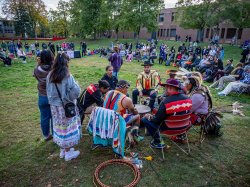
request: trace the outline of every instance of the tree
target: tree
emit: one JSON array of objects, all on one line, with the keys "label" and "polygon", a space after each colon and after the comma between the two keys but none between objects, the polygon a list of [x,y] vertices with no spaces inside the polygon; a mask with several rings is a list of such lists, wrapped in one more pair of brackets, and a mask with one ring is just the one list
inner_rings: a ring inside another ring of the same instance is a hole
[{"label": "tree", "polygon": [[175,21],[180,24],[180,26],[186,29],[198,29],[199,33],[198,40],[201,41],[203,40],[203,36],[204,28],[209,27],[211,27],[219,25],[220,21],[219,19],[221,11],[222,6],[218,6],[218,2],[209,0],[179,0],[176,5],[177,7],[177,14],[176,19]]},{"label": "tree", "polygon": [[97,33],[100,29],[100,18],[101,10],[102,0],[94,0],[96,1],[90,0],[72,0],[71,2],[70,9],[71,15],[70,20],[74,30],[77,30],[82,37],[91,36],[95,39],[96,39],[96,35]]},{"label": "tree", "polygon": [[[239,29],[248,28],[250,27],[250,4],[249,0],[191,0],[179,0],[177,4],[177,21],[182,27],[192,29],[198,29],[201,31],[206,27],[210,28],[216,27],[215,30],[218,31],[219,24],[225,21],[230,21],[234,26],[238,28],[236,32],[237,37]],[[199,38],[201,41],[201,36]]]},{"label": "tree", "polygon": [[163,7],[163,1],[159,0],[125,0],[127,1],[123,1],[122,10],[122,19],[124,23],[125,28],[136,33],[137,37],[137,43],[138,41],[141,28],[147,28],[149,32],[155,31],[158,27],[157,17],[158,17],[160,11]]},{"label": "tree", "polygon": [[36,36],[37,31],[39,26],[40,27],[46,27],[47,25],[47,16],[46,18],[47,13],[45,5],[43,1],[41,0],[3,0],[2,12],[6,15],[7,18],[12,18],[15,22],[16,29],[15,29],[17,34],[22,34],[24,37],[25,31],[26,33],[27,31],[30,36]]},{"label": "tree", "polygon": [[59,19],[60,18],[62,19],[64,24],[63,25],[64,31],[64,35],[65,37],[68,36],[68,24],[69,8],[69,3],[62,0],[60,0],[58,3],[57,7]]},{"label": "tree", "polygon": [[124,28],[125,22],[122,16],[123,12],[122,11],[122,6],[124,2],[125,1],[110,0],[106,2],[108,2],[108,6],[110,10],[110,14],[109,17],[111,24],[111,28],[115,31],[116,35],[116,40],[118,40],[118,34],[120,30]]},{"label": "tree", "polygon": [[48,17],[49,21],[50,33],[52,35],[57,35],[67,37],[69,34],[69,20],[70,10],[69,5],[71,5],[67,2],[60,0],[58,3],[57,8],[56,10],[50,9],[49,12]]},{"label": "tree", "polygon": [[222,15],[224,20],[228,20],[237,28],[236,33],[236,42],[237,44],[238,33],[239,29],[248,28],[250,27],[250,2],[247,0],[224,0],[225,9]]}]

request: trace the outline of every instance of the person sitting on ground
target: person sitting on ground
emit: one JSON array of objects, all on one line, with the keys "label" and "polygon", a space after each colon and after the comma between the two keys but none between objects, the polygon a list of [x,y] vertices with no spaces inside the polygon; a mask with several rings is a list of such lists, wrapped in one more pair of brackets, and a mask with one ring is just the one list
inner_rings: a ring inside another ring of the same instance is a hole
[{"label": "person sitting on ground", "polygon": [[165,64],[166,66],[170,66],[171,62],[174,62],[175,56],[175,48],[176,47],[172,46],[170,51],[169,58],[166,62]]},{"label": "person sitting on ground", "polygon": [[154,66],[149,61],[145,61],[144,64],[141,65],[144,66],[144,71],[139,74],[136,83],[136,89],[132,91],[133,104],[137,104],[138,96],[141,97],[144,95],[146,95],[150,97],[149,107],[150,107],[152,111],[154,107],[155,98],[157,97],[158,91],[158,85],[160,81],[160,77],[157,71],[155,70],[151,70],[151,66]]},{"label": "person sitting on ground", "polygon": [[114,90],[116,87],[118,81],[116,77],[114,76],[113,75],[113,67],[109,65],[106,67],[106,72],[102,78],[101,79],[101,80],[105,80],[109,83],[110,87],[110,90]]},{"label": "person sitting on ground", "polygon": [[21,63],[26,63],[26,55],[22,48],[19,48],[17,52],[18,58],[20,58],[24,61]]},{"label": "person sitting on ground", "polygon": [[87,56],[91,56],[91,52],[89,48],[88,48],[86,52]]},{"label": "person sitting on ground", "polygon": [[156,49],[153,49],[151,53],[150,52],[149,61],[154,64],[154,59],[157,59],[157,56]]},{"label": "person sitting on ground", "polygon": [[[215,81],[216,80],[220,80],[219,79],[224,76],[228,76],[232,71],[234,69],[233,66],[232,62],[233,64],[233,59],[229,59],[228,61],[227,59],[227,63],[225,67],[226,68],[220,69],[219,68],[217,72],[214,76]],[[219,60],[222,62],[220,59]]]},{"label": "person sitting on ground", "polygon": [[103,95],[108,92],[108,91],[110,87],[109,83],[105,80],[101,80],[97,83],[99,84],[91,84],[84,90],[80,96],[77,101],[78,109],[79,107],[79,112],[81,119],[81,123],[82,123],[85,117],[84,114],[85,112],[90,113],[91,113],[91,110],[87,111],[90,106],[94,104],[95,104],[98,106],[102,106],[103,104]]},{"label": "person sitting on ground", "polygon": [[133,60],[133,56],[132,51],[129,51],[127,55],[126,60],[127,62],[131,62]]},{"label": "person sitting on ground", "polygon": [[148,55],[146,49],[144,51],[142,48],[141,53],[142,54],[141,57],[142,55],[141,60],[145,60],[148,59]]},{"label": "person sitting on ground", "polygon": [[[128,134],[127,135],[129,139],[130,143],[134,144],[134,140],[136,141],[140,141],[144,138],[140,136],[139,137],[138,131],[139,133],[140,120],[140,116],[137,111],[133,104],[131,99],[128,97],[126,95],[130,86],[128,82],[124,80],[120,80],[117,84],[115,90],[110,91],[105,95],[103,107],[107,109],[113,110],[117,112],[125,119],[127,126],[127,130]],[[128,115],[127,111],[128,109],[129,113]]]},{"label": "person sitting on ground", "polygon": [[201,74],[202,74],[214,64],[214,57],[213,56],[209,56],[206,60],[201,63],[200,64],[198,70]]},{"label": "person sitting on ground", "polygon": [[[167,93],[168,97],[165,97],[163,101],[161,102],[158,110],[155,115],[147,114],[142,118],[142,122],[146,127],[149,133],[152,137],[153,139],[149,145],[153,148],[163,148],[165,147],[165,143],[163,141],[160,136],[160,132],[158,131],[171,130],[171,127],[168,127],[168,124],[164,122],[171,116],[174,115],[172,114],[179,115],[188,114],[191,109],[192,105],[192,101],[185,95],[177,91],[180,89],[180,82],[175,79],[168,79],[165,84],[160,85],[165,87],[166,95]],[[188,127],[184,126],[183,129]]]},{"label": "person sitting on ground", "polygon": [[242,63],[238,63],[235,68],[230,75],[221,77],[220,79],[216,81],[211,85],[208,87],[212,88],[217,87],[214,89],[221,90],[224,88],[226,82],[232,82],[240,80],[242,78],[243,70],[244,72],[243,65]]},{"label": "person sitting on ground", "polygon": [[141,56],[140,49],[138,47],[135,51],[135,52],[134,56],[137,61],[139,62],[141,60]]},{"label": "person sitting on ground", "polygon": [[182,53],[180,52],[178,52],[176,56],[175,63],[175,64],[179,64],[180,60],[181,62],[182,57]]},{"label": "person sitting on ground", "polygon": [[219,96],[227,96],[230,92],[234,90],[236,91],[242,88],[249,87],[250,85],[250,65],[248,65],[244,67],[244,72],[242,76],[242,79],[238,81],[232,82],[229,83],[224,90],[218,93]]},{"label": "person sitting on ground", "polygon": [[213,63],[210,65],[212,66],[207,69],[206,70],[205,76],[203,80],[207,82],[213,82],[215,78],[215,76],[219,70],[222,71],[223,69],[223,62],[219,59],[216,57],[214,57],[214,63]]},{"label": "person sitting on ground", "polygon": [[6,56],[6,52],[2,50],[4,49],[0,48],[0,60],[3,61],[4,65],[6,66],[10,66],[11,64],[11,60],[12,62],[11,58],[10,58]]}]

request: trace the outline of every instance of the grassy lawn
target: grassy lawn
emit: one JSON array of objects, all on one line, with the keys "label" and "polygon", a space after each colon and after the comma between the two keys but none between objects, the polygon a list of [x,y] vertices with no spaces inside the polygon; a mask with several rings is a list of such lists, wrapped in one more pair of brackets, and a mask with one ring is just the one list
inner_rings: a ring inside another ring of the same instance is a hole
[{"label": "grassy lawn", "polygon": [[[59,149],[52,141],[45,143],[42,138],[39,121],[39,112],[37,104],[38,97],[37,94],[36,80],[31,76],[36,63],[33,59],[29,59],[27,64],[23,64],[15,62],[11,67],[0,66],[0,142],[0,186],[92,186],[93,173],[98,164],[115,157],[111,149],[101,149],[90,151],[92,137],[86,135],[86,129],[82,130],[84,135],[81,142],[77,147],[81,152],[80,156],[75,160],[69,162],[59,159]],[[244,94],[239,97],[234,94],[222,98],[217,96],[215,90],[211,90],[213,94],[214,103],[215,107],[221,110],[231,110],[231,104],[235,101],[241,102],[244,106],[243,111],[247,117],[234,116],[230,113],[224,113],[223,124],[223,129],[224,135],[219,138],[208,137],[201,146],[198,142],[199,135],[192,129],[190,130],[191,152],[189,156],[185,155],[181,152],[167,140],[165,142],[170,145],[170,149],[165,150],[166,161],[160,160],[161,154],[158,150],[154,152],[149,148],[150,137],[146,137],[144,141],[139,144],[134,151],[139,153],[143,156],[153,156],[154,161],[144,161],[142,171],[141,169],[142,178],[138,186],[246,186],[250,186],[250,151],[249,147],[250,137],[249,135],[250,131],[249,123],[250,117],[250,96]],[[104,68],[108,63],[107,59],[95,56],[78,59],[72,59],[70,65],[70,71],[83,89],[91,83],[97,83],[104,73]],[[133,178],[126,168],[112,167],[106,170],[103,180],[116,182],[116,186],[120,186]],[[130,63],[125,62],[118,77],[127,80],[131,83],[130,93],[135,86],[135,82],[137,75],[142,69],[139,63],[135,61]],[[239,62],[241,49],[225,45],[225,59],[233,58],[235,63]],[[105,40],[98,41],[87,41],[90,49],[100,46],[108,46],[111,41]],[[166,66],[156,64],[153,68],[158,71],[163,79],[167,79],[166,70]],[[167,41],[167,44],[178,46],[181,42]]]}]

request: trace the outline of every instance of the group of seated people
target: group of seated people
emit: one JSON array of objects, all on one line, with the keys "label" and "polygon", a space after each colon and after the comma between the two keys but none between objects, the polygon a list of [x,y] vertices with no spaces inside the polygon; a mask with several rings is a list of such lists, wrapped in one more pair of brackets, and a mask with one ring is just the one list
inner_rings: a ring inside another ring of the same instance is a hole
[{"label": "group of seated people", "polygon": [[[208,88],[202,85],[202,77],[200,73],[196,72],[186,75],[181,81],[175,78],[175,73],[170,74],[170,78],[164,83],[160,83],[160,77],[157,71],[150,69],[154,65],[148,61],[146,61],[141,65],[144,66],[144,71],[139,74],[136,83],[136,87],[132,93],[132,99],[129,98],[127,93],[130,85],[126,80],[117,81],[116,77],[112,76],[112,66],[107,66],[106,73],[98,83],[89,85],[83,92],[78,101],[78,106],[80,109],[80,114],[83,122],[84,115],[89,107],[94,104],[115,111],[121,115],[124,119],[126,121],[128,133],[134,136],[131,143],[143,140],[143,137],[139,135],[139,128],[142,123],[147,128],[148,132],[153,138],[153,141],[149,144],[154,148],[163,148],[165,145],[160,137],[159,128],[164,131],[168,128],[167,124],[161,125],[166,119],[172,115],[179,115],[191,113],[191,121],[193,125],[201,124],[204,118],[209,112],[212,106],[211,102],[212,102]],[[138,97],[146,96],[150,97],[149,107],[150,107],[152,114],[147,114],[144,116],[140,116],[135,106],[137,103]],[[159,103],[160,103],[159,108],[155,108],[155,103],[160,86],[164,88],[164,93],[160,96]],[[172,140],[182,143],[186,143],[186,137],[182,135],[177,136],[173,136]],[[215,134],[219,136],[219,123]]]},{"label": "group of seated people", "polygon": [[[221,91],[217,94],[221,96],[226,96],[232,91],[239,91],[243,88],[248,88],[250,84],[249,75],[249,66],[247,60],[247,56],[244,56],[244,63],[238,63],[234,69],[233,63],[233,59],[228,59],[225,67],[223,64],[224,54],[224,50],[222,46],[216,45],[205,47],[202,51],[200,47],[195,48],[195,53],[191,52],[187,53],[183,53],[182,50],[178,49],[178,53],[175,61],[177,66],[193,71],[194,67],[196,71],[200,72],[204,81],[213,83],[209,88],[218,87],[217,89]],[[225,86],[225,82],[232,82],[226,87]],[[226,89],[223,90],[224,86]],[[199,56],[202,55],[202,58]],[[182,49],[184,45],[183,43]]]},{"label": "group of seated people", "polygon": [[[12,63],[12,59],[16,58],[14,57],[16,56],[12,53],[8,53],[1,48],[0,49],[0,56],[1,62],[2,60],[5,66],[10,66]],[[23,48],[18,48],[17,51],[17,57],[22,60],[22,64],[23,62],[24,64],[28,62],[26,62],[26,58],[27,54],[23,51]]]}]

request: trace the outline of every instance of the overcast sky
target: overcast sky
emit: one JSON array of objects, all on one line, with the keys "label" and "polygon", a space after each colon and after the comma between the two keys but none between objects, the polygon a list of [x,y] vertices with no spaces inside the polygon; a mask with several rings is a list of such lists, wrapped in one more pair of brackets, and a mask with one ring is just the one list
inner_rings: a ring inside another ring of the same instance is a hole
[{"label": "overcast sky", "polygon": [[[56,8],[57,4],[59,1],[60,0],[42,0],[44,1],[46,5],[48,10],[51,8],[54,9]],[[172,8],[174,7],[176,2],[178,1],[176,0],[164,0],[166,8]],[[68,2],[70,0],[63,0]]]},{"label": "overcast sky", "polygon": [[[56,9],[57,3],[60,1],[58,0],[43,0],[46,6],[47,6],[47,10],[51,9],[49,8]],[[174,7],[176,2],[178,1],[176,0],[164,0],[165,4],[165,7],[168,8],[172,8]],[[0,16],[2,12],[1,8],[2,10],[1,6],[2,8],[2,0],[0,0]],[[63,0],[68,2],[70,1],[68,0]]]}]

